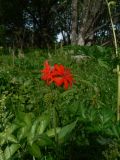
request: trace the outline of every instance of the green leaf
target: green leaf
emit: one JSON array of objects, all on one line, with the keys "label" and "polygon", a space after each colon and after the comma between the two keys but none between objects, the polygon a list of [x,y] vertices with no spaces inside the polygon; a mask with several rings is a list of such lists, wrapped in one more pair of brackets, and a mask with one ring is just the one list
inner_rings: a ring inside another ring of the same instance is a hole
[{"label": "green leaf", "polygon": [[50,121],[50,116],[48,115],[42,115],[42,116],[36,119],[33,124],[29,132],[28,137],[28,142],[31,146],[34,141],[36,136],[38,137],[40,135],[44,132]]},{"label": "green leaf", "polygon": [[32,116],[33,116],[32,113],[27,113],[21,112],[19,111],[16,116],[16,123],[21,126],[22,125],[26,125],[31,126]]},{"label": "green leaf", "polygon": [[[48,137],[54,137],[55,136],[55,132],[54,128],[49,130],[46,132],[46,133]],[[58,134],[61,130],[61,128],[59,127],[56,128],[56,133]]]},{"label": "green leaf", "polygon": [[98,61],[98,62],[100,66],[105,68],[106,69],[110,68],[109,67],[107,63],[107,61],[106,63],[103,59],[99,58]]},{"label": "green leaf", "polygon": [[13,124],[9,123],[10,124],[6,127],[5,132],[7,135],[13,133],[18,127],[16,124],[12,123]]},{"label": "green leaf", "polygon": [[28,113],[20,112],[17,114],[16,123],[19,127],[19,129],[17,133],[17,136],[20,141],[21,139],[27,137],[30,131],[30,129],[32,125],[32,115],[33,117],[32,113]]},{"label": "green leaf", "polygon": [[104,109],[101,110],[99,117],[102,124],[102,125],[109,124],[107,123],[111,122],[112,117],[113,119],[114,113],[113,114],[112,110],[104,108]]},{"label": "green leaf", "polygon": [[10,160],[8,159],[12,158],[13,154],[20,148],[20,145],[18,144],[12,144],[9,146],[7,146],[4,152],[4,154],[5,160]]},{"label": "green leaf", "polygon": [[26,127],[23,127],[19,129],[17,133],[17,137],[19,141],[24,138],[27,137],[28,133],[29,135],[29,129],[26,125]]},{"label": "green leaf", "polygon": [[88,120],[92,122],[94,122],[97,114],[96,110],[92,108],[91,107],[88,111]]},{"label": "green leaf", "polygon": [[38,127],[37,132],[38,135],[43,133],[48,125],[50,120],[50,116],[48,115],[43,115],[40,120],[40,123]]},{"label": "green leaf", "polygon": [[74,122],[66,126],[64,126],[58,134],[58,140],[59,142],[63,142],[67,135],[71,133],[71,131],[75,128],[77,121]]},{"label": "green leaf", "polygon": [[45,134],[42,134],[42,136],[41,134],[37,140],[37,143],[40,147],[51,146],[53,145],[53,143],[51,139]]},{"label": "green leaf", "polygon": [[100,46],[96,46],[98,51],[102,53],[105,53],[105,48]]},{"label": "green leaf", "polygon": [[17,139],[14,135],[10,134],[5,134],[7,133],[3,132],[1,133],[0,134],[0,145],[4,145],[5,143],[9,141],[14,143],[18,143]]},{"label": "green leaf", "polygon": [[86,119],[86,109],[84,105],[81,105],[79,110],[80,118],[80,119],[84,119],[82,120]]},{"label": "green leaf", "polygon": [[35,143],[33,143],[32,146],[28,146],[28,149],[31,155],[37,158],[40,158],[41,156],[41,152],[39,146]]},{"label": "green leaf", "polygon": [[17,141],[16,137],[12,135],[12,132],[18,127],[14,124],[8,124],[10,125],[6,127],[4,131],[0,133],[0,144],[2,145],[7,142],[9,141],[15,143],[17,143]]},{"label": "green leaf", "polygon": [[30,131],[28,135],[28,139],[27,139],[29,144],[32,145],[32,144],[34,140],[37,126],[38,122],[39,121],[35,121],[32,126]]},{"label": "green leaf", "polygon": [[100,145],[105,145],[110,143],[110,139],[109,138],[105,138],[101,136],[100,137],[99,136],[97,140],[98,142],[98,143],[102,144]]},{"label": "green leaf", "polygon": [[6,141],[6,136],[4,132],[1,132],[0,135],[0,145],[4,145]]},{"label": "green leaf", "polygon": [[3,151],[0,149],[0,160],[5,160]]},{"label": "green leaf", "polygon": [[116,126],[114,125],[113,124],[112,128],[111,132],[112,130],[112,135],[116,136],[119,140],[120,136],[120,126]]},{"label": "green leaf", "polygon": [[13,135],[9,135],[7,138],[7,140],[14,143],[18,143],[17,138]]}]

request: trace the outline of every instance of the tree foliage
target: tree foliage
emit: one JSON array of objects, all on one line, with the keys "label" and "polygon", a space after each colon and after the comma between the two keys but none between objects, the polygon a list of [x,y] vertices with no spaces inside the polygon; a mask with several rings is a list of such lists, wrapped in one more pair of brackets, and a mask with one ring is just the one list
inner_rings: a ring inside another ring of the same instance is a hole
[{"label": "tree foliage", "polygon": [[[62,34],[63,43],[68,44],[89,45],[96,43],[97,44],[103,44],[109,43],[111,34],[111,30],[109,18],[107,12],[107,8],[104,0],[87,0],[89,1],[83,0],[43,0],[26,0],[28,1],[20,0],[13,0],[9,1],[9,0],[3,1],[5,0],[0,0],[0,26],[4,26],[4,40],[0,41],[0,45],[3,45],[3,41],[5,46],[15,46],[20,48],[27,47],[50,47],[56,42],[58,34]],[[117,0],[116,5],[111,5],[113,12],[114,17],[113,17],[118,35],[119,35],[119,17],[120,1]],[[1,35],[1,29],[0,32]]]}]

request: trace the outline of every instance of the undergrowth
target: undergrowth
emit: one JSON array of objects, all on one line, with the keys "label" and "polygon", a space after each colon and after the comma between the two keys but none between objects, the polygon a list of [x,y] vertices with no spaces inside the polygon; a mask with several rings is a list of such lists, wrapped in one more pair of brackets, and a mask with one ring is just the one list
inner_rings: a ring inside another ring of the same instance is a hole
[{"label": "undergrowth", "polygon": [[[116,107],[117,83],[117,78],[113,71],[115,66],[114,53],[113,48],[104,48],[99,46],[85,47],[68,46],[52,51],[44,51],[40,49],[25,51],[24,57],[19,58],[16,52],[16,55],[1,53],[0,58],[0,125],[0,160],[18,159],[29,160],[35,159],[42,160],[80,160],[78,159],[87,160],[114,160],[120,158],[120,147],[119,143],[120,139],[120,127],[118,122],[116,122]],[[75,84],[68,90],[62,90],[62,88],[54,88],[52,89],[43,82],[40,78],[41,74],[40,70],[43,69],[43,64],[46,59],[53,65],[56,63],[58,64],[62,64],[70,69],[75,79]],[[57,142],[55,139],[55,134],[53,128],[53,120],[52,109],[55,104],[57,116],[57,126],[56,130],[57,134]],[[74,56],[80,56],[85,57],[78,60]]]}]

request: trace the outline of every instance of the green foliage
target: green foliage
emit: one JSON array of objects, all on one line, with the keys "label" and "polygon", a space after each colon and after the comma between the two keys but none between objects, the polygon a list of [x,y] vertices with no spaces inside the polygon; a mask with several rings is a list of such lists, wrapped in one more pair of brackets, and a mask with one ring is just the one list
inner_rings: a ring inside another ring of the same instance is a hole
[{"label": "green foliage", "polygon": [[[113,71],[112,49],[108,48],[103,48],[98,46],[88,47],[72,47],[68,46],[60,50],[56,50],[55,53],[43,53],[39,50],[27,52],[24,58],[20,59],[15,55],[13,65],[13,56],[1,54],[0,83],[0,150],[0,159],[24,159],[34,159],[43,160],[47,159],[56,160],[74,159],[87,159],[94,160],[109,159],[113,160],[119,158],[119,154],[120,128],[119,123],[116,123],[116,96],[117,90],[116,81],[116,77]],[[40,79],[40,71],[43,67],[43,63],[46,58],[53,64],[55,63],[62,64],[70,68],[75,80],[75,82],[72,87],[64,91],[62,87],[48,86]],[[81,53],[90,57],[87,61],[83,59],[78,62],[74,61],[71,57],[71,55],[81,55]],[[55,108],[56,118],[56,129],[53,124],[54,118],[53,107]]]}]

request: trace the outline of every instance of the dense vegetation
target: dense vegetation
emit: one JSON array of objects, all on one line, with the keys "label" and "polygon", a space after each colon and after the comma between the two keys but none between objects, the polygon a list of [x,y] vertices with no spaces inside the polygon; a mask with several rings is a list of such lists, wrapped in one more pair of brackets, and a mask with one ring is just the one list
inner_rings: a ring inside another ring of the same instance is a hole
[{"label": "dense vegetation", "polygon": [[[43,160],[88,160],[116,160],[120,158],[120,126],[116,119],[117,87],[117,77],[114,71],[116,65],[116,61],[114,61],[114,50],[111,48],[103,48],[99,46],[87,47],[68,46],[52,51],[42,50],[38,49],[34,50],[26,49],[24,57],[21,57],[17,54],[8,54],[8,50],[1,50],[0,55],[0,113],[0,160],[30,160],[34,159]],[[43,68],[43,62],[47,59],[51,65],[57,64],[61,64],[70,69],[74,77],[75,81],[72,87],[65,91],[62,86],[58,87],[52,85],[48,86],[41,78],[41,71]],[[78,58],[81,54],[82,58]]]},{"label": "dense vegetation", "polygon": [[120,1],[110,0],[35,0],[0,0],[0,160],[120,160],[120,59],[119,38],[120,28],[119,17]]}]

